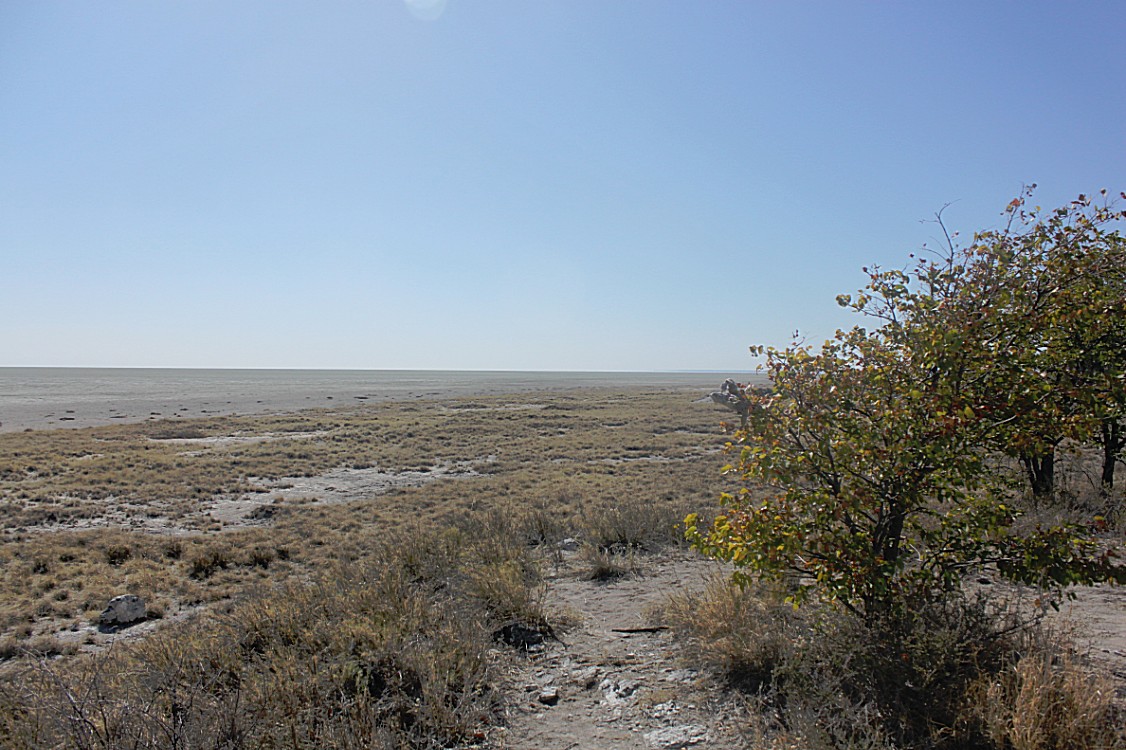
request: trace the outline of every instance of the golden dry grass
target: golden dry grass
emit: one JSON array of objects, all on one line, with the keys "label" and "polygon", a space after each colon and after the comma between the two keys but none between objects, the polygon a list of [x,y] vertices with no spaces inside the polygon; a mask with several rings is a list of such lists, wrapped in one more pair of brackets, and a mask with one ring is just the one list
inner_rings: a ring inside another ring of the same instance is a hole
[{"label": "golden dry grass", "polygon": [[986,733],[996,746],[1018,750],[1109,750],[1126,747],[1126,717],[1115,698],[1116,686],[1105,672],[1094,667],[1068,647],[1072,640],[1066,635],[1041,629],[1023,643],[1018,655],[995,674],[982,675],[967,692],[968,711],[974,719],[981,722]]}]

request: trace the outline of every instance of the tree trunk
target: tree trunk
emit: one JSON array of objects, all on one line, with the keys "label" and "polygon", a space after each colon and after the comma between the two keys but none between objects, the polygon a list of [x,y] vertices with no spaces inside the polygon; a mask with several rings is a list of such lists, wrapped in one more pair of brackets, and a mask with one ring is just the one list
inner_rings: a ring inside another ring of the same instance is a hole
[{"label": "tree trunk", "polygon": [[1123,434],[1122,425],[1116,418],[1104,418],[1101,424],[1101,442],[1103,450],[1103,461],[1101,482],[1103,493],[1108,495],[1113,488],[1115,468],[1126,440],[1126,435]]},{"label": "tree trunk", "polygon": [[[881,514],[873,533],[872,546],[872,554],[877,559],[881,559],[894,566],[900,555],[902,539],[907,514],[901,510],[886,509]],[[894,612],[896,603],[896,596],[891,588],[882,588],[877,585],[874,589],[870,589],[868,595],[864,597],[864,617],[870,624],[882,620]],[[888,503],[892,507],[896,507],[898,503]]]},{"label": "tree trunk", "polygon": [[1054,447],[1047,449],[1044,453],[1033,455],[1025,455],[1020,458],[1020,462],[1024,467],[1035,498],[1039,500],[1050,498],[1054,490]]}]

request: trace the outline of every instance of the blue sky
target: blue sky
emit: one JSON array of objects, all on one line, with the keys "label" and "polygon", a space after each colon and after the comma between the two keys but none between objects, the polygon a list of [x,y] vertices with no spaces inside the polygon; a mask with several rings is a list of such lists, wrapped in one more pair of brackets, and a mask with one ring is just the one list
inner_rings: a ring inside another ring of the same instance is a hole
[{"label": "blue sky", "polygon": [[749,370],[751,344],[786,345],[795,329],[815,343],[854,321],[833,299],[864,284],[864,265],[902,266],[909,252],[936,238],[935,211],[964,234],[998,225],[1001,210],[1025,183],[1038,182],[1037,202],[1056,206],[1083,192],[1126,190],[1126,2],[667,2],[660,0],[194,0],[179,2],[7,0],[0,13],[0,366],[102,366],[610,370]]}]

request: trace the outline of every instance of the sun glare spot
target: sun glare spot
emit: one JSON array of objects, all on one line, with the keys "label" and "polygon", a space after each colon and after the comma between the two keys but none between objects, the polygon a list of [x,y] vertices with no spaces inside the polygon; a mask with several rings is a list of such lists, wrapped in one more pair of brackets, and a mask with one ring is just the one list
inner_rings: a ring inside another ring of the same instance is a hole
[{"label": "sun glare spot", "polygon": [[430,21],[436,20],[442,16],[446,8],[447,0],[404,0],[409,11],[417,18],[421,20]]}]

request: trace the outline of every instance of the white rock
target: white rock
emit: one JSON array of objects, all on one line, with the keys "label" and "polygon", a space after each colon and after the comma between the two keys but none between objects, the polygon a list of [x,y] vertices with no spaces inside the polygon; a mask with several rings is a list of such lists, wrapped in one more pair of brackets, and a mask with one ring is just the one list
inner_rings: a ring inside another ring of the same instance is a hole
[{"label": "white rock", "polygon": [[144,600],[135,595],[130,594],[115,597],[111,599],[99,618],[99,624],[106,626],[125,625],[145,619],[147,610]]},{"label": "white rock", "polygon": [[625,679],[618,681],[607,678],[600,683],[599,688],[603,693],[602,703],[605,705],[618,706],[631,701],[639,687],[639,683],[633,680]]},{"label": "white rock", "polygon": [[645,741],[655,750],[681,750],[704,742],[707,737],[707,728],[699,725],[682,725],[654,730],[645,734]]},{"label": "white rock", "polygon": [[602,670],[596,666],[591,666],[574,670],[570,674],[570,678],[572,682],[579,685],[585,689],[592,689],[598,682]]}]

